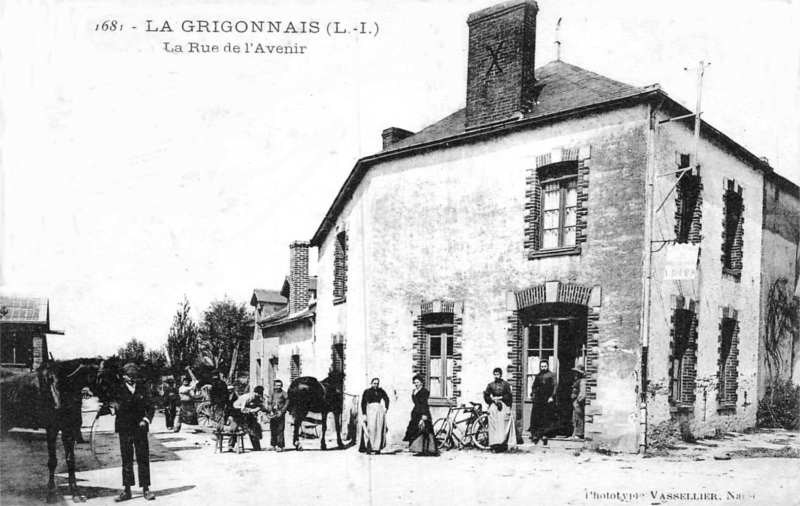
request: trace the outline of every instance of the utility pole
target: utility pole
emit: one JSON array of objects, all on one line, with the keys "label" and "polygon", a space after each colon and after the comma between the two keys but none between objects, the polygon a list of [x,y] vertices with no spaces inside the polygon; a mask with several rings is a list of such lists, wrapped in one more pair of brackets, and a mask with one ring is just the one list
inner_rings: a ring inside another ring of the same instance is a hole
[{"label": "utility pole", "polygon": [[559,35],[562,18],[558,18],[560,19],[557,21],[556,30],[556,38],[555,42],[557,49],[556,61],[561,61],[561,44],[560,37]]},{"label": "utility pole", "polygon": [[[697,92],[695,112],[657,122],[656,115],[661,106],[651,106],[649,112],[650,128],[648,138],[648,168],[646,176],[646,204],[647,212],[644,232],[643,299],[643,308],[641,341],[642,345],[640,379],[640,452],[647,448],[647,404],[648,360],[649,340],[651,329],[652,286],[653,282],[652,254],[659,251],[668,243],[675,243],[674,239],[653,240],[653,235],[655,216],[663,207],[683,177],[688,172],[699,174],[699,149],[701,122],[701,107],[702,81],[705,69],[709,65],[700,60],[697,69],[683,69],[697,71]],[[657,168],[658,163],[657,150],[658,127],[662,124],[694,117],[694,152],[688,167],[682,167],[677,170],[658,173]],[[678,173],[677,179],[659,206],[655,209],[655,188],[658,178]],[[653,246],[656,242],[661,245],[658,250],[653,251]]]}]

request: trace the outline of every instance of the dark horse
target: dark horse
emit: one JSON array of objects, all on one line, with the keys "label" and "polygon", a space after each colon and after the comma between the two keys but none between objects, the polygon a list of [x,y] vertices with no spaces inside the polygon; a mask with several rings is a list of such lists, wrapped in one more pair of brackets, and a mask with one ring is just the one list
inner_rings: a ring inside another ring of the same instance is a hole
[{"label": "dark horse", "polygon": [[78,491],[75,473],[75,441],[80,434],[82,419],[81,409],[83,388],[88,387],[105,403],[109,401],[108,393],[114,390],[106,383],[109,377],[106,373],[106,380],[101,380],[104,363],[101,359],[76,359],[67,361],[52,361],[43,363],[35,372],[4,372],[0,378],[0,412],[3,433],[14,427],[45,428],[46,432],[49,475],[47,501],[52,502],[58,499],[54,476],[57,463],[56,442],[60,431],[64,448],[67,467],[69,488],[74,502],[84,502],[85,498]]},{"label": "dark horse", "polygon": [[299,428],[309,412],[321,414],[322,423],[321,450],[327,450],[325,436],[327,425],[327,413],[333,413],[334,417],[338,448],[344,447],[341,437],[341,418],[343,407],[343,383],[344,375],[340,373],[331,373],[328,378],[320,382],[312,377],[300,377],[292,382],[287,392],[288,400],[287,410],[292,416],[294,421],[293,436],[293,444],[298,451],[302,449],[299,442]]}]

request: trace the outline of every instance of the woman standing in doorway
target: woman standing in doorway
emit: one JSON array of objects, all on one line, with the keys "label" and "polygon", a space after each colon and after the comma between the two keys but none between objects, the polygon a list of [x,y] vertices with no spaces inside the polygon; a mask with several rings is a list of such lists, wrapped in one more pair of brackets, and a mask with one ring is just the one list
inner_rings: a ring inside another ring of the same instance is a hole
[{"label": "woman standing in doorway", "polygon": [[547,445],[548,441],[548,432],[552,422],[553,410],[556,388],[556,377],[549,369],[549,363],[547,359],[540,360],[540,371],[535,378],[532,386],[531,397],[532,401],[530,425],[529,429],[531,433],[532,442],[537,445],[540,439],[543,441],[543,445]]}]

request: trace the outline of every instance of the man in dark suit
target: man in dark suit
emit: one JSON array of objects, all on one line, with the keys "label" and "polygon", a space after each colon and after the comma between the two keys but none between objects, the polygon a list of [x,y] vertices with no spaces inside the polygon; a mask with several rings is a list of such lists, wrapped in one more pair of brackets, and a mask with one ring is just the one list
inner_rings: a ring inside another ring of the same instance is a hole
[{"label": "man in dark suit", "polygon": [[131,488],[135,483],[133,467],[134,450],[138,467],[139,483],[143,490],[143,497],[148,500],[155,500],[155,495],[149,490],[150,482],[148,432],[149,426],[153,419],[155,411],[154,405],[151,400],[147,386],[142,383],[139,369],[135,364],[129,363],[123,367],[123,378],[126,384],[119,390],[115,426],[115,430],[119,435],[124,491],[116,498],[115,503],[132,499]]}]

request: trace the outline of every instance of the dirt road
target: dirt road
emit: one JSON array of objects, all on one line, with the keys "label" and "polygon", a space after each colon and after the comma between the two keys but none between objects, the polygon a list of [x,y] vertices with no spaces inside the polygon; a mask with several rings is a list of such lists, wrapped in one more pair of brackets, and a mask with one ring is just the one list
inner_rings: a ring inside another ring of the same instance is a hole
[{"label": "dirt road", "polygon": [[[216,454],[207,434],[171,433],[166,431],[160,416],[154,421],[151,437],[153,488],[159,505],[295,505],[324,504],[358,505],[543,504],[551,505],[662,504],[686,504],[785,505],[800,504],[800,458],[739,458],[739,452],[795,456],[800,448],[800,436],[788,433],[769,433],[738,436],[678,449],[668,457],[644,458],[633,455],[606,455],[581,450],[578,443],[558,442],[547,447],[526,445],[522,451],[498,455],[474,451],[450,451],[437,458],[420,458],[404,452],[373,456],[360,455],[355,448],[339,451],[318,452],[318,440],[304,440],[305,451],[228,453]],[[42,504],[46,479],[46,455],[43,438],[14,433],[0,442],[0,501],[3,505]],[[95,428],[93,445],[78,445],[79,486],[91,505],[113,504],[113,499],[121,490],[121,472],[112,417],[103,417]],[[59,475],[61,493],[66,493],[66,475]],[[132,503],[141,504],[140,489],[135,489]],[[72,504],[68,496],[61,503]]]}]

